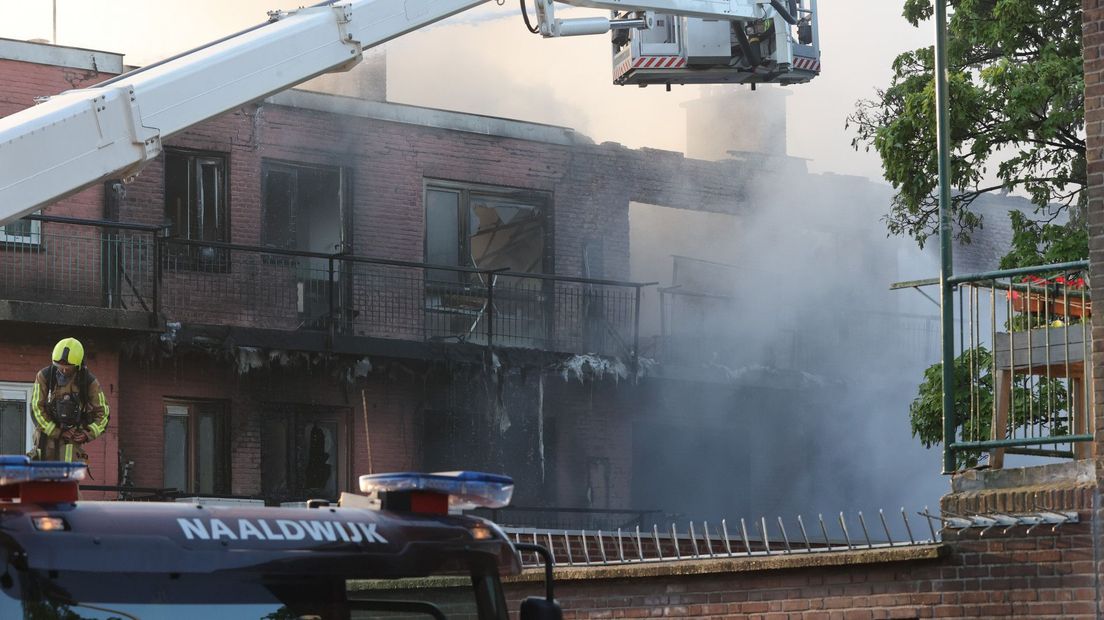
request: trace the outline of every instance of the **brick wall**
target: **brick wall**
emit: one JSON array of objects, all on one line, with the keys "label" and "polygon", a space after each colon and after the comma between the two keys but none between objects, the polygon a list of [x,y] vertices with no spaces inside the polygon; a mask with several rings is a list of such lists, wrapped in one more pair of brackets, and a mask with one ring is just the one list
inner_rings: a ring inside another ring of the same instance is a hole
[{"label": "brick wall", "polygon": [[[167,399],[188,400],[218,400],[226,403],[230,417],[231,492],[236,495],[260,495],[262,491],[262,428],[274,405],[301,405],[306,408],[334,408],[348,413],[346,431],[351,458],[344,473],[344,490],[356,490],[356,476],[371,471],[400,471],[415,468],[417,455],[415,429],[417,393],[409,384],[374,378],[359,386],[347,385],[336,379],[326,366],[307,364],[285,368],[271,368],[240,375],[236,365],[211,360],[201,354],[154,362],[125,360],[119,377],[126,391],[125,411],[118,425],[124,431],[121,445],[128,459],[135,461],[134,484],[141,487],[163,487],[164,406]],[[371,465],[368,459],[365,428],[372,437]],[[363,409],[364,402],[369,406],[367,421]]]},{"label": "brick wall", "polygon": [[[633,450],[633,386],[619,385],[611,381],[581,383],[573,379],[565,381],[553,374],[546,382],[546,410],[556,418],[556,505],[572,507],[591,507],[601,509],[633,508],[631,494]],[[604,474],[609,479],[594,479]],[[599,489],[608,484],[606,493]]]},{"label": "brick wall", "polygon": [[[1104,3],[1097,0],[1083,0],[1083,31],[1085,87],[1086,151],[1091,294],[1098,299],[1104,297],[1104,26]],[[1094,364],[1092,381],[1095,403],[1104,403],[1104,322],[1098,320],[1092,325]],[[1104,439],[1104,408],[1097,406],[1094,412],[1096,435],[1094,446],[1096,455],[1104,454],[1101,444]],[[1097,464],[1099,474],[1104,463],[1098,459]]]},{"label": "brick wall", "polygon": [[[1059,534],[1039,533],[1025,534],[1022,527],[1006,535],[980,537],[974,532],[940,547],[834,553],[821,556],[783,556],[775,558],[692,561],[614,570],[602,568],[558,569],[556,596],[565,609],[565,618],[617,618],[672,617],[832,620],[891,618],[966,618],[1018,616],[1036,618],[1094,618],[1096,597],[1091,525],[1079,524]],[[542,594],[536,573],[506,585],[511,608],[516,610],[522,598]]]}]

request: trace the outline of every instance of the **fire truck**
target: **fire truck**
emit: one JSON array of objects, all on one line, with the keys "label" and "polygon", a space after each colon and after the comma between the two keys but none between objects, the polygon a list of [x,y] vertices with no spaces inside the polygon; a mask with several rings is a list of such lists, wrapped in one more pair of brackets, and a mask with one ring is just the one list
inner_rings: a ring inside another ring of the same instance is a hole
[{"label": "fire truck", "polygon": [[306,508],[250,507],[180,503],[81,501],[77,489],[86,467],[79,463],[30,461],[25,456],[4,456],[0,465],[0,618],[44,620],[163,618],[327,619],[433,617],[452,615],[501,620],[509,619],[500,577],[521,572],[520,550],[540,551],[546,558],[547,595],[522,602],[521,619],[560,618],[559,606],[553,600],[550,557],[543,548],[511,542],[495,524],[480,518],[457,514],[457,510],[508,505],[514,484],[508,477],[470,472],[369,475],[360,478],[361,495],[346,494],[339,505],[311,501]]}]

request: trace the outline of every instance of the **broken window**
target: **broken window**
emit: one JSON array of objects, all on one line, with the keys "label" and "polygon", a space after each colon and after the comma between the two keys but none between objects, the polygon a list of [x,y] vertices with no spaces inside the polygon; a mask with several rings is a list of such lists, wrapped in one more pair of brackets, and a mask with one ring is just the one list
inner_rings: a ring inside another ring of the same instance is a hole
[{"label": "broken window", "polygon": [[[427,184],[425,192],[426,224],[425,253],[427,264],[536,274],[545,272],[546,213],[550,200],[545,193],[435,181]],[[441,269],[427,270],[427,333],[431,339],[454,339],[477,342],[485,338],[488,297],[486,275]],[[545,334],[542,283],[531,278],[502,276],[495,280],[495,322],[510,326],[511,334],[496,329],[496,334],[505,337],[516,336],[526,339],[531,347]]]},{"label": "broken window", "polygon": [[188,493],[211,494],[230,494],[229,441],[227,422],[227,407],[225,401],[166,401],[164,408],[164,433],[163,484],[165,488],[174,488]]},{"label": "broken window", "polygon": [[[167,149],[165,153],[165,193],[166,215],[171,225],[171,238],[197,242],[229,242],[229,223],[226,157],[222,155]],[[225,250],[190,244],[169,244],[170,265],[177,268],[222,272],[228,270],[228,255]]]},{"label": "broken window", "polygon": [[[548,200],[545,194],[497,188],[469,187],[441,183],[428,185],[426,189],[426,263],[486,269],[504,269],[524,273],[543,273],[545,257],[545,211]],[[460,278],[453,272],[436,271],[433,279],[455,280]]]},{"label": "broken window", "polygon": [[262,433],[262,489],[265,497],[277,501],[300,501],[312,498],[336,499],[340,492],[346,489],[349,478],[347,474],[349,453],[347,446],[349,439],[347,433],[350,413],[347,408],[334,408],[275,404],[268,406]]}]

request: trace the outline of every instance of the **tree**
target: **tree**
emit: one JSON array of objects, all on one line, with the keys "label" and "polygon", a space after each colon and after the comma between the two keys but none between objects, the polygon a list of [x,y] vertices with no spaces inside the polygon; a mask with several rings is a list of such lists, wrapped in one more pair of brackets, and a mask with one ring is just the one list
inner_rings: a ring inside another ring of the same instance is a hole
[{"label": "tree", "polygon": [[[991,438],[994,397],[994,383],[992,373],[992,354],[987,348],[981,346],[965,350],[954,362],[954,413],[956,429],[961,429],[961,439],[965,441],[983,441]],[[1011,386],[1009,425],[1015,429],[1030,427],[1044,429],[1054,435],[1068,434],[1070,430],[1068,414],[1069,395],[1065,386],[1059,379],[1046,377],[1033,378],[1027,375],[1014,375]],[[914,437],[918,437],[927,449],[943,442],[942,363],[927,368],[917,394],[909,407],[910,426]],[[956,452],[957,469],[978,466],[981,450]]]},{"label": "tree", "polygon": [[[1031,251],[1046,253],[1050,247],[1028,246],[1029,236],[1070,249],[1066,237],[1083,231],[1085,197],[1084,84],[1081,41],[1081,0],[949,0],[952,10],[948,30],[948,73],[950,102],[952,211],[960,239],[966,241],[983,220],[969,208],[977,198],[991,192],[1026,193],[1036,207],[1035,218],[1018,220],[1019,252],[1014,260],[1019,266]],[[897,191],[886,220],[890,233],[911,235],[921,245],[938,230],[938,178],[935,131],[934,48],[925,48],[899,54],[894,61],[892,83],[871,100],[861,100],[847,122],[855,128],[854,148],[875,148],[882,160],[885,177]],[[903,16],[915,26],[933,17],[933,0],[905,0]],[[1087,237],[1076,253],[1087,257]]]}]

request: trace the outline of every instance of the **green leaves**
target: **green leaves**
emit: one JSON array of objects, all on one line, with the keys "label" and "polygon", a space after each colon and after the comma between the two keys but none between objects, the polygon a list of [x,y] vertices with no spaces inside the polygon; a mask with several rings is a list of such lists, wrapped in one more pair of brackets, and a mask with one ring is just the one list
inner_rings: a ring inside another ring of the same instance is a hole
[{"label": "green leaves", "polygon": [[[954,409],[955,427],[963,429],[962,436],[968,438],[989,438],[993,403],[993,381],[991,373],[992,357],[991,352],[982,346],[965,352],[954,361]],[[914,437],[918,437],[926,448],[941,444],[943,435],[942,363],[930,366],[924,373],[924,379],[919,387],[918,395],[909,406],[910,425]],[[959,454],[959,467],[976,465],[978,453],[970,454]]]},{"label": "green leaves", "polygon": [[[1056,211],[1085,206],[1084,86],[1081,45],[1081,0],[952,0],[948,34],[948,93],[950,102],[952,211],[957,237],[968,242],[972,231],[983,224],[981,217],[969,210],[974,200],[988,192],[1013,191],[1027,194],[1039,210],[1050,209],[1041,219],[1053,219]],[[885,223],[892,234],[908,234],[922,246],[938,229],[937,164],[935,130],[934,53],[931,47],[902,53],[892,63],[894,74],[889,86],[870,100],[860,100],[846,124],[854,129],[853,148],[874,148],[882,159],[885,178],[897,190]],[[933,0],[904,0],[903,16],[916,27],[933,16]]]},{"label": "green leaves", "polygon": [[[964,351],[954,362],[954,425],[959,438],[965,441],[982,441],[993,438],[992,426],[994,406],[993,358],[989,350],[981,346]],[[1011,388],[1009,429],[1000,429],[997,435],[1004,438],[1010,430],[1046,425],[1051,435],[1063,435],[1069,432],[1067,417],[1069,398],[1065,385],[1059,379],[1021,375],[1015,375]],[[928,448],[941,444],[943,437],[942,363],[927,368],[916,397],[909,406],[909,416],[912,433]],[[956,456],[958,469],[977,466],[980,451],[957,451]]]},{"label": "green leaves", "polygon": [[1088,258],[1088,235],[1086,226],[1078,218],[1067,224],[1057,224],[1033,221],[1019,212],[1009,212],[1013,229],[1012,248],[1002,259],[1000,265],[1000,269],[1007,269],[1068,262]]}]

